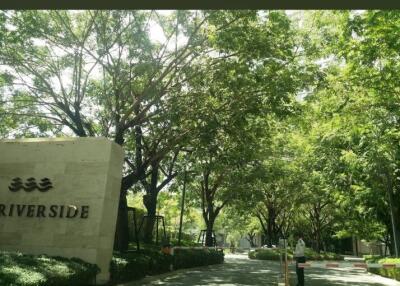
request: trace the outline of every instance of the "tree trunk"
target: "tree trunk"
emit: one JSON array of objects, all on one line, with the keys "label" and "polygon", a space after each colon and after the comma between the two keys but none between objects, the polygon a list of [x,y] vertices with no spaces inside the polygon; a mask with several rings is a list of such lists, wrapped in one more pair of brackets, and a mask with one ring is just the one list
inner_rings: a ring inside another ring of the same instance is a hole
[{"label": "tree trunk", "polygon": [[388,254],[388,247],[390,250],[390,234],[388,230],[387,231],[385,238],[385,242],[384,240],[385,245],[384,256],[386,257]]},{"label": "tree trunk", "polygon": [[203,218],[205,222],[206,226],[206,233],[205,246],[211,247],[214,246],[213,229],[216,217],[217,217],[218,213],[215,212],[213,206],[211,202],[207,202],[207,208],[203,210]]},{"label": "tree trunk", "polygon": [[322,237],[323,225],[323,219],[321,214],[322,210],[322,209],[326,204],[322,205],[319,203],[315,203],[317,204],[313,204],[312,209],[309,214],[312,225],[312,235],[314,240],[314,244],[313,247],[316,252],[320,253],[322,249],[323,245]]},{"label": "tree trunk", "polygon": [[358,241],[358,237],[355,237],[355,248],[356,256],[358,257],[359,256]]},{"label": "tree trunk", "polygon": [[[139,179],[138,172],[131,172],[130,174],[122,178],[119,199],[118,211],[117,218],[115,235],[114,244],[114,249],[121,252],[127,252],[129,245],[129,232],[128,209],[126,196],[127,194],[127,190],[137,183]],[[114,141],[122,147],[124,143],[123,132],[117,132],[116,136]]]},{"label": "tree trunk", "polygon": [[249,241],[250,245],[251,248],[256,247],[256,245],[254,241],[254,239],[256,234],[254,233],[247,233],[248,238],[246,239]]},{"label": "tree trunk", "polygon": [[321,251],[321,239],[320,230],[317,230],[316,233],[316,246],[315,248],[317,249],[315,249],[317,253],[320,253]]},{"label": "tree trunk", "polygon": [[218,206],[215,205],[214,196],[218,189],[222,176],[219,176],[214,185],[210,189],[209,182],[210,171],[206,170],[203,174],[203,180],[201,186],[201,196],[202,212],[203,218],[206,224],[206,238],[205,245],[210,247],[211,246],[215,246],[215,238],[213,235],[213,229],[214,223],[218,215],[221,210],[225,205],[227,201],[222,202],[222,204]]},{"label": "tree trunk", "polygon": [[261,225],[263,231],[263,235],[261,243],[263,245],[267,243],[267,239],[268,235],[267,230],[265,226],[265,222],[264,224],[261,213],[257,213],[259,214],[256,214],[256,216],[258,219]]},{"label": "tree trunk", "polygon": [[[272,247],[273,244],[278,244],[278,236],[279,234],[276,225],[276,220],[275,211],[274,207],[268,207],[268,217],[265,215],[256,215],[259,220],[262,227],[263,231],[265,237],[262,244],[266,244],[268,247]],[[264,217],[265,223],[263,220]]]},{"label": "tree trunk", "polygon": [[213,228],[214,223],[216,218],[210,215],[207,221],[206,222],[206,237],[205,244],[207,247],[211,247],[214,246]]},{"label": "tree trunk", "polygon": [[144,228],[143,241],[146,243],[151,243],[153,239],[153,232],[156,218],[157,198],[158,193],[157,193],[155,189],[154,191],[150,191],[150,192],[143,196],[143,202],[147,210],[147,219]]},{"label": "tree trunk", "polygon": [[114,249],[119,251],[122,252],[126,252],[128,249],[129,243],[129,239],[128,216],[128,212],[127,205],[126,192],[121,190],[120,194],[118,212],[117,218],[115,238],[114,245]]},{"label": "tree trunk", "polygon": [[397,257],[399,257],[400,251],[400,239],[399,220],[399,208],[396,206],[392,205],[391,207],[392,225],[391,242],[392,250],[391,254]]},{"label": "tree trunk", "polygon": [[158,176],[159,166],[157,161],[152,164],[152,169],[151,174],[150,183],[142,179],[142,183],[146,190],[146,194],[143,198],[143,202],[147,210],[147,219],[146,224],[144,230],[144,243],[151,243],[153,239],[153,232],[156,219],[157,202],[158,192],[157,183],[158,185]]},{"label": "tree trunk", "polygon": [[400,249],[400,241],[399,216],[400,214],[398,204],[396,204],[394,196],[392,189],[392,185],[390,182],[387,191],[391,217],[392,229],[392,234],[393,250],[395,250],[391,254],[397,256],[395,257],[399,257]]},{"label": "tree trunk", "polygon": [[321,226],[320,215],[319,210],[316,210],[315,216],[316,220],[315,222],[316,226],[315,241],[316,239],[316,249],[315,249],[319,254],[321,250]]},{"label": "tree trunk", "polygon": [[268,230],[268,239],[267,243],[268,247],[272,247],[272,245],[276,243],[277,239],[276,226],[276,221],[275,223],[276,218],[276,214],[275,209],[273,206],[269,206],[268,209],[267,232]]}]

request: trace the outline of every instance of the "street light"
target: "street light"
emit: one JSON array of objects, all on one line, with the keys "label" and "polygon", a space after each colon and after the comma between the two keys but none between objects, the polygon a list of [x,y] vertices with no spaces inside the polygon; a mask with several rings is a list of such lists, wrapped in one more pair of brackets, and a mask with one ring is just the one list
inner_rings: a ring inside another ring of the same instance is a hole
[{"label": "street light", "polygon": [[[185,163],[184,172],[184,178],[182,194],[181,209],[180,216],[180,220],[178,238],[178,246],[182,245],[181,244],[182,229],[183,219],[184,206],[185,198],[186,186],[187,174],[188,172]],[[181,150],[190,155],[193,150],[193,148],[189,147],[188,148]]]}]

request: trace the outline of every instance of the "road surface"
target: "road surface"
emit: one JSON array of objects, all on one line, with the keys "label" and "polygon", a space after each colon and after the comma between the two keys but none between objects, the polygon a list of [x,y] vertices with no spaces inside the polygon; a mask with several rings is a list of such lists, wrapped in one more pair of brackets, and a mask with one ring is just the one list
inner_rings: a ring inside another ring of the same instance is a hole
[{"label": "road surface", "polygon": [[[279,273],[279,262],[271,261],[251,260],[246,257],[248,255],[238,254],[236,255],[225,255],[225,264],[189,269],[184,269],[152,277],[147,277],[139,281],[123,284],[120,286],[152,286],[156,285],[171,286],[196,286],[213,285],[224,286],[277,285]],[[305,270],[305,286],[341,286],[345,285],[360,286],[400,286],[399,282],[366,272],[365,270],[352,270],[347,268],[329,269],[310,268]],[[296,285],[294,267],[290,266],[290,277],[291,285]]]}]

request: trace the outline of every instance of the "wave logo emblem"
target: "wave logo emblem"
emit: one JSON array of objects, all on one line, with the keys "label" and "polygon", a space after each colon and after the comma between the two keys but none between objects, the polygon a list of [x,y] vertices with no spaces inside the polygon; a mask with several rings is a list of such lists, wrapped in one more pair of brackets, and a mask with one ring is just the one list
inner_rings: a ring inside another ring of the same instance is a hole
[{"label": "wave logo emblem", "polygon": [[24,190],[27,192],[31,192],[35,190],[36,189],[40,191],[41,192],[46,192],[51,189],[53,188],[52,182],[47,178],[42,178],[38,184],[36,181],[36,179],[32,177],[27,179],[25,183],[24,183],[22,179],[18,177],[14,178],[13,178],[9,186],[9,190],[12,192],[16,192],[20,190]]}]

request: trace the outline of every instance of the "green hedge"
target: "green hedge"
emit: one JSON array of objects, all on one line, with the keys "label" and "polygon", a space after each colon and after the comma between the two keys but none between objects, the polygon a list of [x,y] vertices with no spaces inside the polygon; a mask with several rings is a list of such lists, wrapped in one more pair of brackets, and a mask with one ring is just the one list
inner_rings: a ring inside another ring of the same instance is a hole
[{"label": "green hedge", "polygon": [[[396,268],[387,269],[379,268],[369,268],[369,272],[376,274],[393,279],[400,281],[400,269]],[[367,261],[371,263],[377,262],[382,264],[385,263],[393,263],[400,264],[400,258],[382,258],[377,261],[376,262],[377,257],[374,257],[374,259],[370,259],[366,258]]]},{"label": "green hedge", "polygon": [[219,251],[211,249],[176,249],[174,253],[174,269],[177,269],[194,267],[210,265],[224,263],[224,255],[223,251]]},{"label": "green hedge", "polygon": [[110,269],[111,280],[114,282],[120,282],[138,279],[142,278],[147,275],[152,275],[166,272],[170,270],[170,266],[172,262],[172,256],[163,254],[159,251],[152,250],[146,249],[148,250],[142,250],[138,252],[130,252],[123,254],[114,254],[111,262]]},{"label": "green hedge", "polygon": [[[280,258],[280,253],[284,254],[284,251],[279,249],[269,249],[265,248],[267,249],[257,249],[253,251],[250,251],[248,255],[250,259],[269,260],[279,260]],[[328,252],[324,252],[318,253],[311,249],[307,248],[305,250],[305,255],[307,260],[343,260],[343,256],[334,253]],[[289,249],[287,250],[288,254],[288,259],[291,260],[293,259],[293,250]]]},{"label": "green hedge", "polygon": [[370,263],[379,263],[377,262],[385,257],[378,255],[363,255],[363,259],[364,257],[365,262]]},{"label": "green hedge", "polygon": [[322,251],[319,253],[309,248],[307,248],[306,247],[305,252],[306,259],[311,260],[343,260],[344,258],[344,257],[338,254],[330,252],[324,252]]},{"label": "green hedge", "polygon": [[5,286],[50,286],[87,285],[93,281],[99,269],[96,265],[90,264],[80,259],[76,258],[69,259],[60,257],[52,257],[45,255],[36,256],[23,254],[15,252],[8,252],[0,251],[0,285]]},{"label": "green hedge", "polygon": [[[249,252],[248,255],[250,259],[269,260],[280,260],[280,254],[281,252],[283,256],[285,252],[278,249],[257,249]],[[288,259],[293,259],[293,256],[290,250],[288,250]]]},{"label": "green hedge", "polygon": [[112,283],[118,283],[142,278],[147,275],[152,275],[167,272],[171,270],[171,265],[173,265],[173,269],[187,268],[215,264],[224,262],[224,255],[222,251],[195,249],[177,249],[173,256],[161,253],[160,251],[146,249],[138,252],[130,252],[125,254],[115,255],[112,260],[110,269]]},{"label": "green hedge", "polygon": [[114,255],[111,261],[110,268],[110,279],[115,282],[122,282],[141,278],[145,276],[149,268],[150,262],[150,258],[146,256],[136,256],[128,254],[124,255]]}]

